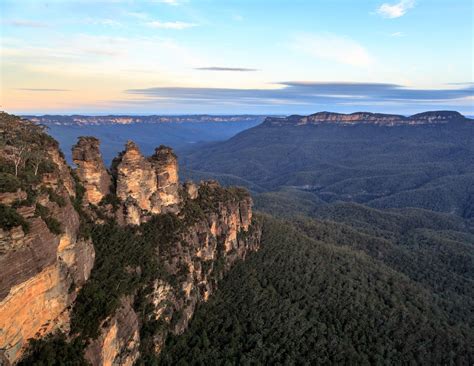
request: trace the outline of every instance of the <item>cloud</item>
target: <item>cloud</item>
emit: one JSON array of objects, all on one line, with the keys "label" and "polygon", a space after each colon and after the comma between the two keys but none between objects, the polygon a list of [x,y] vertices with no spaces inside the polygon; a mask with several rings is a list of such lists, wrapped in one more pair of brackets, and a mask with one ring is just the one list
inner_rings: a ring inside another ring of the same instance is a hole
[{"label": "cloud", "polygon": [[176,6],[181,4],[181,1],[179,0],[157,0],[157,2],[162,3],[173,6]]},{"label": "cloud", "polygon": [[197,26],[197,24],[179,21],[169,22],[155,21],[150,22],[146,23],[149,27],[161,29],[168,29],[181,30]]},{"label": "cloud", "polygon": [[212,66],[210,67],[200,67],[194,68],[195,70],[212,71],[221,71],[240,72],[249,72],[258,71],[258,69],[251,68],[233,67],[220,67]]},{"label": "cloud", "polygon": [[402,32],[393,32],[395,33],[391,33],[390,36],[393,37],[403,37],[404,35],[404,33]]},{"label": "cloud", "polygon": [[27,20],[10,20],[3,23],[5,24],[17,27],[22,27],[41,28],[45,28],[49,26],[47,23],[35,21]]},{"label": "cloud", "polygon": [[393,4],[385,3],[380,6],[376,11],[380,16],[387,18],[398,18],[406,14],[409,9],[413,8],[415,4],[415,0],[401,0],[400,2]]},{"label": "cloud", "polygon": [[43,88],[17,88],[16,90],[26,91],[35,92],[64,92],[71,91],[68,89],[61,89]]},{"label": "cloud", "polygon": [[125,12],[125,15],[128,16],[139,19],[146,19],[150,16],[146,13],[142,12]]},{"label": "cloud", "polygon": [[437,110],[446,105],[452,105],[456,103],[467,104],[474,94],[474,86],[470,85],[464,88],[448,89],[412,89],[401,85],[386,83],[317,82],[299,82],[292,81],[277,83],[281,87],[274,89],[242,89],[220,88],[168,87],[161,87],[141,89],[129,89],[124,92],[138,97],[137,104],[170,105],[179,108],[207,105],[215,108],[219,106],[235,106],[247,111],[249,107],[267,107],[271,108],[289,106],[302,106],[309,110],[316,110],[331,107],[335,109],[351,106],[364,106],[369,110],[373,110],[373,106],[385,106],[396,105],[400,107],[414,105],[435,105]]},{"label": "cloud", "polygon": [[349,38],[329,33],[325,33],[321,34],[303,34],[298,36],[292,43],[292,47],[309,55],[317,59],[331,61],[354,66],[363,67],[370,66],[374,61],[366,49],[357,42]]},{"label": "cloud", "polygon": [[112,19],[93,19],[89,18],[84,21],[86,24],[99,25],[113,27],[119,27],[123,25],[119,22]]}]

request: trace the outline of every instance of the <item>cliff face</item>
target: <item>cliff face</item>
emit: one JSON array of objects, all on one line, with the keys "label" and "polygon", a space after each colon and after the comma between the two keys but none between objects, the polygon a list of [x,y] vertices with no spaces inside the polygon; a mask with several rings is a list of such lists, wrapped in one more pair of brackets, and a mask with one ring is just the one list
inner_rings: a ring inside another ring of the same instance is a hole
[{"label": "cliff face", "polygon": [[[1,181],[0,201],[2,210],[2,226],[0,230],[0,362],[3,358],[5,364],[12,362],[20,356],[28,339],[46,334],[56,329],[62,328],[68,329],[70,308],[80,288],[88,278],[94,262],[94,249],[90,241],[79,238],[79,217],[71,202],[75,194],[75,185],[68,168],[55,142],[48,138],[38,127],[29,126],[10,116],[3,113],[0,117],[0,128],[2,147],[0,151]],[[15,162],[19,163],[15,176]]]},{"label": "cliff face", "polygon": [[413,125],[430,124],[442,124],[457,121],[469,121],[464,116],[457,112],[451,111],[432,111],[417,114],[407,117],[399,115],[364,112],[359,112],[348,114],[325,112],[320,112],[307,116],[301,116],[295,115],[284,118],[269,117],[265,120],[264,124],[268,126],[289,126],[316,125],[330,123],[347,125],[358,124],[369,124],[385,126]]},{"label": "cliff face", "polygon": [[[150,158],[144,157],[134,143],[128,142],[125,149],[114,161],[109,173],[102,162],[98,140],[89,137],[80,139],[73,149],[77,184],[55,142],[35,126],[6,115],[1,127],[2,137],[7,147],[0,151],[2,166],[0,173],[0,209],[9,215],[0,228],[0,360],[8,365],[21,358],[29,338],[39,338],[59,330],[66,335],[67,341],[81,340],[85,360],[94,365],[132,365],[138,360],[158,356],[169,333],[180,334],[185,330],[197,304],[208,299],[225,272],[238,260],[258,249],[260,241],[260,226],[252,217],[252,201],[248,193],[241,189],[226,189],[213,182],[179,184],[177,159],[171,149],[161,145]],[[19,135],[10,136],[11,123],[26,132],[32,129],[44,140],[37,150],[41,152],[39,168],[25,157],[20,174],[14,175],[14,147],[9,148],[13,141],[18,141]],[[119,249],[107,243],[107,235],[97,238],[83,233],[104,227],[114,221],[131,239],[125,242],[129,255],[107,267],[102,264]],[[105,312],[101,304],[98,309],[99,315],[94,311],[101,288],[115,305]],[[97,328],[98,334],[84,331],[73,319],[83,319],[89,328]],[[91,288],[98,288],[87,295],[82,292]],[[93,267],[96,255],[100,266]]]}]

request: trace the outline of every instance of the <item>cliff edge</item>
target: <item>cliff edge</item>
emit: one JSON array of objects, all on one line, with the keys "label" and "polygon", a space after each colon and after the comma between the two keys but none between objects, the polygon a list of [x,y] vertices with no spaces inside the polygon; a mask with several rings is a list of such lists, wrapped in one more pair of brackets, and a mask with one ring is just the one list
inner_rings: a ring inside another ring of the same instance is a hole
[{"label": "cliff edge", "polygon": [[78,364],[107,365],[131,365],[137,362],[145,364],[158,355],[168,335],[183,333],[198,303],[208,299],[224,274],[236,262],[259,248],[261,232],[259,221],[252,216],[252,200],[247,191],[237,188],[223,188],[217,182],[179,183],[177,157],[169,147],[159,146],[151,157],[145,157],[133,142],[128,143],[108,170],[103,163],[98,140],[92,137],[82,137],[73,148],[74,171],[67,165],[56,141],[47,135],[42,127],[2,112],[0,116],[0,209],[2,214],[0,233],[0,364],[26,364],[48,357]]}]

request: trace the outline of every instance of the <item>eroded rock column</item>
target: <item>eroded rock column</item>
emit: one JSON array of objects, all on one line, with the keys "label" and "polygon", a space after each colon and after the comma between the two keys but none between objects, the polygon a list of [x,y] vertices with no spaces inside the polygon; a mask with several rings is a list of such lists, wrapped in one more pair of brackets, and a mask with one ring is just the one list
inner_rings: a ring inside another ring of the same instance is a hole
[{"label": "eroded rock column", "polygon": [[99,148],[100,141],[93,137],[80,137],[76,145],[73,146],[72,153],[73,160],[77,167],[76,171],[85,189],[85,196],[84,198],[86,202],[97,205],[109,192],[111,183],[111,178],[105,167]]}]

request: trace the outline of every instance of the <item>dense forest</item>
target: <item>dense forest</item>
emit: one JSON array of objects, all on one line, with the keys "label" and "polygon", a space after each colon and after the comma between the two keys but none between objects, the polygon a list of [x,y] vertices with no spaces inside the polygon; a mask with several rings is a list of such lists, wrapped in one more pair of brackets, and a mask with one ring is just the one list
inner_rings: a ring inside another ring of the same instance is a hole
[{"label": "dense forest", "polygon": [[[378,208],[392,208],[413,207],[458,214],[467,218],[472,217],[474,197],[474,123],[468,119],[443,125],[376,126],[369,124],[359,124],[343,126],[337,124],[269,127],[265,123],[244,131],[224,142],[209,144],[182,154],[182,165],[189,176],[197,178],[213,177],[227,184],[244,185],[255,193],[284,191],[286,197],[303,192],[311,193],[305,199],[307,203],[346,201],[361,203]],[[289,200],[299,200],[297,196]]]},{"label": "dense forest", "polygon": [[341,126],[327,125],[269,127],[265,123],[241,133],[230,140],[189,151],[183,159],[190,177],[213,177],[226,184],[244,185],[254,192],[255,204],[264,216],[262,249],[227,275],[215,296],[197,311],[188,332],[181,336],[170,338],[160,360],[162,365],[345,364],[447,364],[468,365],[474,363],[474,223],[472,214],[474,199],[474,124],[465,121],[446,125],[404,126],[387,127],[368,125]]},{"label": "dense forest", "polygon": [[[226,278],[216,296],[198,310],[188,332],[183,336],[170,339],[160,361],[165,365],[177,365],[328,364],[471,364],[474,359],[474,336],[472,320],[472,297],[467,296],[463,309],[449,308],[430,286],[425,285],[425,279],[411,278],[395,266],[351,246],[361,238],[342,225],[314,222],[301,231],[302,222],[290,223],[265,217],[262,249],[249,260],[235,268]],[[452,283],[450,290],[461,298],[472,282],[472,264],[469,272],[464,274],[466,283],[463,289]],[[319,236],[311,237],[312,228]]]}]

